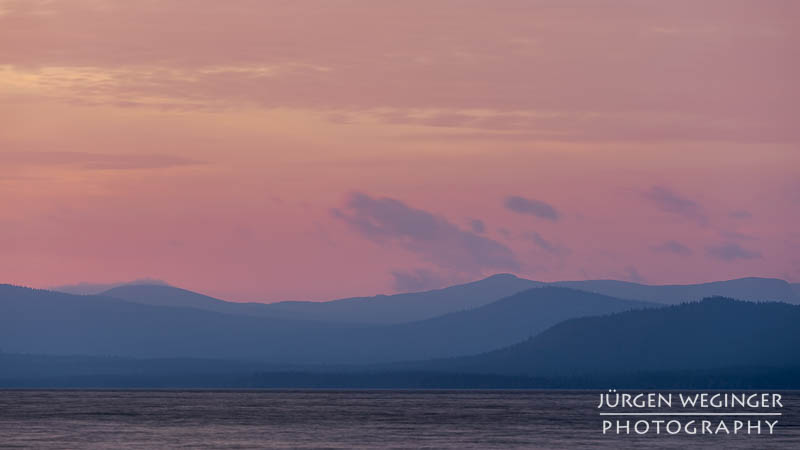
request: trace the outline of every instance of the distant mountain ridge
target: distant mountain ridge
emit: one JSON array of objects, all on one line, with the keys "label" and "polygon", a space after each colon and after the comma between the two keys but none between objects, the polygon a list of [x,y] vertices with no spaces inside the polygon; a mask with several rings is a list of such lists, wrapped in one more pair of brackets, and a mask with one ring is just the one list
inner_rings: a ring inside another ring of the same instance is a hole
[{"label": "distant mountain ridge", "polygon": [[117,287],[101,293],[105,296],[117,298],[133,302],[157,305],[191,307],[219,312],[277,318],[347,323],[391,324],[424,320],[452,312],[478,307],[533,287],[543,286],[544,283],[522,279],[509,274],[499,274],[478,281],[429,291],[367,297],[356,297],[322,302],[300,301],[289,301],[273,303],[244,303],[228,302],[175,287],[133,285]]},{"label": "distant mountain ridge", "polygon": [[[396,341],[424,350],[413,353],[430,355],[449,353],[467,354],[500,348],[536,335],[561,321],[573,318],[600,315],[659,306],[652,303],[621,299],[562,287],[546,286],[526,290],[489,304],[470,310],[452,313],[423,321],[400,324],[385,328],[389,336],[397,332]],[[411,359],[409,353],[405,359]]]},{"label": "distant mountain ridge", "polygon": [[165,285],[125,285],[112,288],[101,293],[102,296],[131,302],[156,306],[166,306],[188,308],[193,308],[221,313],[261,317],[284,318],[291,315],[283,314],[266,304],[258,303],[242,303],[226,301],[184,289]]},{"label": "distant mountain ridge", "polygon": [[[235,345],[251,340],[259,344],[275,344],[261,340],[265,325],[277,325],[269,319],[232,316],[187,308],[157,307],[88,297],[51,293],[47,306],[57,307],[54,315],[35,324],[24,320],[26,302],[8,301],[9,292],[17,297],[37,296],[43,292],[0,285],[0,341],[4,346],[15,333],[51,331],[50,337],[58,346],[70,341],[103,349],[115,348],[108,341],[131,338],[132,349],[149,341],[171,350],[193,336],[201,348],[211,345],[230,352],[212,354],[214,359],[189,353],[180,357],[105,356],[105,351],[83,356],[67,352],[60,356],[20,352],[13,344],[0,354],[0,387],[129,387],[422,388],[616,388],[739,389],[797,388],[800,369],[800,306],[774,302],[746,302],[717,297],[679,305],[644,308],[564,320],[524,341],[496,350],[464,357],[364,365],[331,364],[318,357],[312,362],[259,361],[243,357]],[[510,308],[509,312],[520,313],[519,303],[529,308],[556,293],[562,300],[571,294],[595,307],[596,294],[555,287],[543,287],[530,290],[474,310],[417,323],[379,327],[343,328],[356,339],[345,342],[354,354],[370,348],[354,345],[364,340],[363,330],[392,328],[398,330],[427,322],[439,326],[451,319],[465,327],[472,325],[469,313],[486,318]],[[80,326],[86,324],[74,319],[86,316],[101,326],[99,336]],[[188,334],[179,333],[179,341],[163,340],[176,325],[190,329]],[[197,332],[210,328],[220,342],[206,340]],[[145,311],[160,310],[161,317],[144,316],[146,321],[135,320]],[[343,329],[332,329],[333,334],[310,342],[315,348]],[[61,335],[57,327],[66,320],[73,334]],[[232,320],[233,328],[221,328],[215,319]],[[132,334],[119,327],[133,316]],[[338,350],[335,342],[320,348],[322,353]],[[112,307],[99,315],[93,308]],[[442,333],[443,340],[459,337]],[[243,334],[232,338],[231,329]],[[507,313],[494,318],[508,319]]]},{"label": "distant mountain ridge", "polygon": [[720,296],[751,301],[781,301],[795,304],[800,303],[800,296],[793,286],[784,280],[769,278],[749,277],[730,280],[688,285],[649,285],[613,280],[560,281],[549,284],[599,293],[620,298],[633,299],[668,304],[675,304],[688,301],[696,301],[707,297]]},{"label": "distant mountain ridge", "polygon": [[165,281],[153,278],[141,278],[134,280],[125,282],[105,283],[96,283],[82,282],[74,284],[49,287],[48,290],[78,295],[96,295],[114,288],[122,286],[147,285],[166,286],[171,286]]},{"label": "distant mountain ridge", "polygon": [[[768,299],[775,295],[783,295],[794,286],[780,280],[751,278],[687,286],[650,286],[614,281],[563,282],[547,284],[502,274],[474,282],[427,292],[337,300],[329,302],[233,303],[167,285],[133,285],[114,287],[102,295],[76,295],[0,285],[0,350],[17,353],[107,355],[140,358],[215,358],[250,360],[280,364],[372,364],[466,356],[498,349],[549,333],[571,319],[658,307],[656,303],[620,298],[591,291],[614,291],[623,296],[640,295],[651,300],[675,303],[709,291],[738,291],[754,299]],[[735,319],[743,324],[747,317],[739,317]],[[576,336],[584,331],[574,330]]]},{"label": "distant mountain ridge", "polygon": [[503,349],[473,356],[412,364],[413,369],[459,372],[538,376],[565,376],[686,370],[705,370],[735,367],[800,367],[800,306],[774,302],[756,303],[716,297],[696,302],[659,308],[634,310],[603,316],[586,317],[567,320],[525,341]]},{"label": "distant mountain ridge", "polygon": [[[533,288],[478,308],[421,321],[398,324],[351,324],[220,313],[193,307],[149,305],[100,296],[81,296],[9,286],[0,286],[0,346],[10,352],[21,353],[67,355],[74,354],[150,358],[224,358],[256,360],[287,364],[304,363],[360,364],[465,355],[499,348],[518,342],[568,318],[616,312],[653,305],[558,287]],[[199,299],[186,290],[183,294],[193,303],[202,299],[212,307],[224,302],[211,298]]]},{"label": "distant mountain ridge", "polygon": [[116,287],[102,293],[105,297],[112,297],[143,304],[190,307],[223,313],[287,319],[321,321],[343,323],[387,324],[419,321],[454,312],[468,310],[485,305],[533,287],[552,286],[566,287],[623,299],[665,304],[674,304],[686,301],[696,301],[707,297],[718,296],[757,301],[772,300],[800,304],[800,295],[795,292],[796,286],[779,279],[759,278],[754,277],[691,285],[648,285],[612,280],[565,281],[549,283],[523,279],[510,274],[498,274],[478,281],[430,291],[368,297],[356,297],[323,302],[291,301],[272,303],[245,303],[229,302],[171,286],[128,285]]}]

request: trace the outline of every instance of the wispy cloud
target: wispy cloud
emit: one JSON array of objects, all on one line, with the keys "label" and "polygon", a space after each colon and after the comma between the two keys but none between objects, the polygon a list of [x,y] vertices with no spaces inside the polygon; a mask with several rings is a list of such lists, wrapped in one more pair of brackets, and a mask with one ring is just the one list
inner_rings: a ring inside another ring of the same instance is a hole
[{"label": "wispy cloud", "polygon": [[521,214],[532,215],[546,220],[555,221],[559,220],[560,216],[559,212],[551,205],[543,201],[517,196],[507,196],[503,205],[509,210]]},{"label": "wispy cloud", "polygon": [[344,221],[352,229],[373,242],[384,244],[393,244],[420,255],[426,260],[444,269],[462,273],[478,274],[485,270],[518,270],[521,265],[510,248],[494,240],[460,228],[442,217],[423,210],[411,207],[398,200],[386,197],[378,198],[359,192],[350,194],[343,208],[332,210],[333,216]]},{"label": "wispy cloud", "polygon": [[682,256],[688,256],[694,253],[692,250],[679,242],[673,240],[669,240],[664,242],[661,244],[649,247],[651,250],[658,253],[671,253]]},{"label": "wispy cloud", "polygon": [[707,224],[708,220],[703,208],[700,204],[665,187],[661,186],[652,186],[649,190],[643,193],[644,198],[648,200],[663,212],[678,215],[702,225]]},{"label": "wispy cloud", "polygon": [[719,235],[723,238],[727,240],[752,241],[758,240],[758,237],[736,231],[726,230],[720,230]]},{"label": "wispy cloud", "polygon": [[737,210],[729,212],[729,217],[736,219],[749,219],[753,217],[752,213],[748,211],[744,210]]},{"label": "wispy cloud", "polygon": [[482,220],[478,219],[474,219],[470,220],[470,227],[473,232],[481,234],[485,233],[486,229],[485,224]]},{"label": "wispy cloud", "polygon": [[744,248],[736,243],[724,243],[719,245],[713,245],[706,247],[707,254],[714,258],[726,261],[745,260],[757,259],[762,257],[761,253],[757,251]]},{"label": "wispy cloud", "polygon": [[161,154],[112,154],[81,152],[51,151],[5,151],[0,153],[0,163],[10,165],[53,166],[69,166],[87,170],[126,170],[166,168],[202,164],[202,162],[176,156]]},{"label": "wispy cloud", "polygon": [[[5,0],[0,8],[0,63],[13,68],[24,84],[39,79],[38,87],[57,88],[51,97],[125,106],[172,105],[189,108],[211,105],[281,107],[355,111],[396,109],[420,126],[533,131],[526,139],[699,140],[797,140],[799,136],[793,120],[796,94],[792,71],[773,61],[792,61],[792,47],[785,45],[795,27],[796,7],[753,5],[742,7],[742,13],[700,18],[688,2],[672,2],[663,8],[596,6],[594,1],[583,1],[565,17],[562,9],[538,2],[522,2],[506,9],[488,3],[448,1],[431,3],[358,1],[326,6],[310,2],[255,3],[245,8],[230,2],[195,0],[191,9],[176,0],[154,2]],[[716,59],[702,71],[664,71],[662,67],[680,67],[688,61],[701,61],[709,55]],[[599,44],[617,50],[620,64],[608,64]],[[741,66],[761,67],[757,78]],[[669,83],[670,89],[652,89],[653,83]],[[582,33],[563,35],[565,25]],[[681,25],[664,25],[665,15]],[[729,52],[728,43],[735,42],[739,52]],[[418,118],[414,113],[421,110],[433,112]],[[719,9],[728,3],[710,0]],[[651,64],[655,54],[661,63]]]},{"label": "wispy cloud", "polygon": [[523,237],[529,240],[534,243],[537,247],[543,250],[548,253],[554,254],[558,254],[563,255],[569,253],[569,249],[563,246],[550,241],[542,237],[540,233],[533,231],[523,233]]}]

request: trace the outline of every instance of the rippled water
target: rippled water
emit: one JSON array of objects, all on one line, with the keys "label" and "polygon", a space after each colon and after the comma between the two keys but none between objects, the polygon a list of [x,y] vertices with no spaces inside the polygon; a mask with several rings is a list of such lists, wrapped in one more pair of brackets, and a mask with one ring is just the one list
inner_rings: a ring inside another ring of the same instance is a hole
[{"label": "rippled water", "polygon": [[600,391],[221,391],[0,391],[0,446],[46,448],[222,448],[308,447],[455,448],[614,448],[640,446],[659,448],[705,447],[710,448],[800,448],[800,392],[783,393],[785,407],[774,435],[705,436],[669,435],[626,436],[603,435],[601,419],[596,408]]}]

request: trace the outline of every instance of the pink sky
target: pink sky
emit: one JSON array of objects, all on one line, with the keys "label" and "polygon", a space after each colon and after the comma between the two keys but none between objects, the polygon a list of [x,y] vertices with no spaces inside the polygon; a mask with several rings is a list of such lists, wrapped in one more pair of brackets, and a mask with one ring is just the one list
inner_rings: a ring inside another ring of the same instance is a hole
[{"label": "pink sky", "polygon": [[42,287],[85,281],[106,283],[152,276],[182,287],[235,300],[321,299],[432,288],[504,271],[539,280],[612,278],[653,283],[685,283],[763,275],[800,282],[800,87],[800,3],[791,1],[340,1],[0,0],[0,282]]}]

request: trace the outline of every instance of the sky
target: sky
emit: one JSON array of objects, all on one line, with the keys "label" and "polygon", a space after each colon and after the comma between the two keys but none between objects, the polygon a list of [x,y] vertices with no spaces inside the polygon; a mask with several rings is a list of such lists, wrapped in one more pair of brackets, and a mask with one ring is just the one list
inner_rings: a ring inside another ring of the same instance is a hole
[{"label": "sky", "polygon": [[431,289],[503,272],[544,281],[611,278],[652,284],[701,282],[755,275],[800,281],[800,62],[800,1],[684,1],[564,0],[486,1],[136,0],[0,0],[0,282],[42,287],[82,282],[109,283],[148,277],[227,299],[244,301],[311,300]]}]

